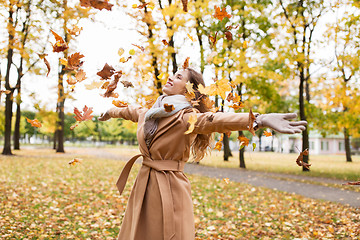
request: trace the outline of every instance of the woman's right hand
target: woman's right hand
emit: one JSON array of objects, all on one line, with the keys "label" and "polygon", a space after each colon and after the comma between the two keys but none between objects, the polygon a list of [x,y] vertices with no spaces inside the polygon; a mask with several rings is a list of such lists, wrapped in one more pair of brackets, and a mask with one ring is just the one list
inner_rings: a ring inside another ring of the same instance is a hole
[{"label": "woman's right hand", "polygon": [[108,112],[109,111],[106,112],[101,114],[99,118],[98,116],[98,120],[101,121],[106,121],[110,119],[111,117]]}]

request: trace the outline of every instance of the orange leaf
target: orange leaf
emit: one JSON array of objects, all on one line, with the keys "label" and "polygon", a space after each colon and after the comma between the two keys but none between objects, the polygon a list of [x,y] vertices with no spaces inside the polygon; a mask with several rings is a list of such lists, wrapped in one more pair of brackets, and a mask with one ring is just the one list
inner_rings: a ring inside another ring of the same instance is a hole
[{"label": "orange leaf", "polygon": [[214,16],[215,18],[220,20],[221,22],[225,17],[229,18],[232,16],[230,15],[226,12],[226,8],[224,7],[223,9],[219,9],[221,8],[216,6],[213,8],[215,8],[215,12]]},{"label": "orange leaf", "polygon": [[134,46],[138,48],[143,52],[145,51],[145,48],[142,46],[137,45],[135,44],[131,44]]},{"label": "orange leaf", "polygon": [[201,85],[198,86],[198,89],[200,93],[213,96],[217,95],[221,96],[222,99],[226,99],[226,92],[230,91],[231,89],[229,82],[227,79],[220,79],[222,80],[217,80],[215,83],[208,86],[204,87]]},{"label": "orange leaf", "polygon": [[219,150],[217,151],[221,151],[222,146],[222,142],[219,140],[220,141],[216,142],[214,149]]},{"label": "orange leaf", "polygon": [[169,105],[165,103],[164,106],[164,108],[166,112],[170,112],[174,110],[176,108],[172,105]]},{"label": "orange leaf", "polygon": [[189,61],[190,57],[187,57],[185,61],[184,62],[182,67],[184,68],[182,69],[185,69],[189,67]]},{"label": "orange leaf", "polygon": [[223,178],[223,181],[227,184],[231,183],[230,182],[229,178]]},{"label": "orange leaf", "polygon": [[78,52],[76,52],[68,57],[67,61],[67,65],[65,69],[68,70],[76,70],[80,67],[82,66],[83,63],[84,62],[79,60],[85,56],[83,55]]},{"label": "orange leaf", "polygon": [[26,117],[27,122],[31,124],[31,126],[35,127],[39,127],[38,128],[42,126],[42,125],[37,119],[31,120],[30,119]]},{"label": "orange leaf", "polygon": [[267,137],[272,136],[272,133],[270,132],[264,131],[263,134]]},{"label": "orange leaf", "polygon": [[113,100],[112,103],[114,105],[117,107],[121,108],[122,107],[127,107],[128,105],[128,104],[122,101],[118,100]]},{"label": "orange leaf", "polygon": [[70,35],[78,36],[83,29],[82,26],[80,29],[79,27],[75,25],[72,29],[69,29],[67,30]]},{"label": "orange leaf", "polygon": [[56,33],[50,29],[51,32],[54,36],[56,41],[53,45],[53,52],[61,52],[67,49],[68,47],[66,43],[61,36],[60,36]]},{"label": "orange leaf", "polygon": [[77,120],[76,121],[82,122],[83,121],[90,120],[94,117],[90,114],[93,112],[92,108],[93,107],[89,108],[85,105],[83,109],[83,113],[79,111],[75,106],[74,111],[75,116],[73,117]]},{"label": "orange leaf", "polygon": [[50,69],[50,64],[46,58],[47,55],[48,57],[48,54],[38,54],[41,60],[42,59],[43,59],[46,66],[48,70],[46,77],[47,76],[48,76],[50,72],[51,68]]},{"label": "orange leaf", "polygon": [[103,81],[104,80],[108,79],[115,73],[115,69],[111,66],[106,63],[101,71],[97,72],[97,75],[101,77]]},{"label": "orange leaf", "polygon": [[247,130],[255,136],[255,131],[253,126],[254,122],[256,119],[255,115],[253,113],[251,108],[249,112],[249,116],[248,129],[250,130]]},{"label": "orange leaf", "polygon": [[78,82],[80,82],[86,79],[86,74],[81,68],[80,70],[76,72],[75,77]]},{"label": "orange leaf", "polygon": [[80,2],[81,6],[86,7],[93,7],[100,10],[105,9],[109,11],[111,11],[113,4],[108,3],[108,0],[80,0]]},{"label": "orange leaf", "polygon": [[239,136],[238,139],[239,140],[241,145],[248,146],[248,145],[250,141],[249,139],[244,136]]},{"label": "orange leaf", "polygon": [[82,163],[82,159],[76,158],[72,159],[74,160],[69,161],[69,163],[67,164],[72,165],[76,165],[76,163]]},{"label": "orange leaf", "polygon": [[306,169],[310,169],[308,168],[312,165],[307,163],[306,164],[303,160],[303,156],[306,155],[310,154],[309,153],[308,149],[305,149],[304,151],[300,153],[296,161],[296,164],[297,162],[298,166],[302,166],[306,168]]}]

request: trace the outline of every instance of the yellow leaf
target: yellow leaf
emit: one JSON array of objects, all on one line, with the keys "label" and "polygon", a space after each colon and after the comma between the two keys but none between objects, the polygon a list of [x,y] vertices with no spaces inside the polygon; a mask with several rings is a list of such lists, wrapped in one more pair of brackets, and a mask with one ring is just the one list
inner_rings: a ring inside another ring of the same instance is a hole
[{"label": "yellow leaf", "polygon": [[254,151],[256,147],[256,143],[254,143],[252,144],[253,148],[253,152]]},{"label": "yellow leaf", "polygon": [[194,128],[195,128],[195,124],[197,121],[197,116],[194,110],[194,113],[189,116],[189,118],[188,122],[190,125],[188,129],[185,133],[186,134],[191,134],[189,133],[193,132]]},{"label": "yellow leaf", "polygon": [[119,48],[118,53],[119,57],[120,56],[123,54],[125,50],[123,48]]},{"label": "yellow leaf", "polygon": [[129,52],[130,55],[134,55],[135,54],[135,50],[134,49],[130,49]]},{"label": "yellow leaf", "polygon": [[247,41],[244,41],[243,44],[243,48],[246,49],[247,47]]},{"label": "yellow leaf", "polygon": [[188,36],[190,40],[194,42],[194,38],[189,34],[187,32],[187,36]]},{"label": "yellow leaf", "polygon": [[67,59],[63,58],[60,58],[60,64],[64,65],[65,67],[66,65],[67,67],[68,63]]},{"label": "yellow leaf", "polygon": [[76,163],[82,163],[82,159],[76,158],[72,159],[74,160],[69,161],[69,163],[67,164],[72,165],[76,165]]}]

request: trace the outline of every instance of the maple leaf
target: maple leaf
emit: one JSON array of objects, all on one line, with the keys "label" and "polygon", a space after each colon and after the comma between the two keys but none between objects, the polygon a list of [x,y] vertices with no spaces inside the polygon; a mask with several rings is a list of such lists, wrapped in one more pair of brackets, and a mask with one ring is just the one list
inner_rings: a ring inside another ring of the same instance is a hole
[{"label": "maple leaf", "polygon": [[85,105],[83,109],[83,113],[79,111],[75,106],[74,108],[74,112],[75,116],[73,117],[77,120],[76,121],[82,122],[83,121],[90,120],[94,117],[90,114],[93,112],[92,107],[89,108]]},{"label": "maple leaf", "polygon": [[143,52],[145,51],[145,48],[142,46],[137,45],[135,44],[131,44],[134,46],[138,48]]},{"label": "maple leaf", "polygon": [[115,72],[115,69],[111,66],[106,63],[101,71],[97,72],[97,75],[101,77],[102,81],[103,80],[109,79]]},{"label": "maple leaf", "polygon": [[43,125],[36,119],[32,120],[26,117],[27,122],[31,124],[31,126],[39,128]]},{"label": "maple leaf", "polygon": [[128,104],[122,101],[118,100],[113,100],[112,103],[114,105],[117,107],[121,108],[122,107],[127,107],[128,105]]},{"label": "maple leaf", "polygon": [[170,105],[165,103],[164,106],[165,111],[167,112],[171,112],[176,108],[172,105]]},{"label": "maple leaf", "polygon": [[186,92],[187,90],[186,95],[187,99],[189,99],[190,100],[195,98],[195,95],[193,87],[193,83],[187,82],[185,86],[186,88]]},{"label": "maple leaf", "polygon": [[128,81],[124,80],[123,81],[119,81],[124,85],[124,87],[128,88],[129,87],[134,87],[132,83]]},{"label": "maple leaf", "polygon": [[272,133],[270,132],[264,131],[263,134],[267,137],[272,136]]},{"label": "maple leaf", "polygon": [[191,134],[189,133],[193,132],[194,128],[195,128],[195,124],[197,121],[197,116],[195,111],[193,109],[194,113],[189,116],[188,123],[190,124],[188,130],[183,134]]},{"label": "maple leaf", "polygon": [[38,54],[41,60],[42,59],[43,59],[48,71],[46,76],[48,76],[50,72],[51,68],[50,69],[50,64],[46,58],[47,55],[48,57],[48,54]]},{"label": "maple leaf", "polygon": [[84,72],[81,68],[80,70],[76,72],[75,77],[78,82],[80,82],[86,79],[86,75],[85,70]]},{"label": "maple leaf", "polygon": [[225,7],[222,9],[219,7],[215,6],[214,9],[215,7],[215,14],[213,16],[217,19],[221,21],[226,17],[229,18],[232,16],[226,12],[226,8]]},{"label": "maple leaf", "polygon": [[230,91],[231,89],[227,79],[222,79],[215,82],[215,83],[208,86],[204,87],[201,85],[198,86],[198,89],[200,93],[213,96],[217,95],[221,96],[222,100],[226,98],[226,92]]},{"label": "maple leaf", "polygon": [[82,159],[76,158],[75,158],[67,163],[70,165],[76,165],[78,163],[82,163]]},{"label": "maple leaf", "polygon": [[113,4],[108,3],[108,0],[80,0],[80,2],[81,6],[86,7],[93,7],[100,10],[105,9],[109,11],[111,11]]},{"label": "maple leaf", "polygon": [[223,135],[220,135],[220,137],[218,141],[216,143],[214,149],[219,150],[217,151],[221,151],[223,138]]},{"label": "maple leaf", "polygon": [[250,141],[249,139],[244,136],[239,136],[238,139],[240,141],[240,145],[247,146],[248,146],[248,145]]},{"label": "maple leaf", "polygon": [[309,153],[308,149],[305,149],[304,151],[300,153],[296,161],[296,162],[298,166],[302,166],[306,168],[306,169],[310,169],[308,168],[312,165],[307,163],[306,164],[303,160],[303,156],[306,155],[310,154]]},{"label": "maple leaf", "polygon": [[358,182],[348,182],[341,185],[360,185],[360,181],[356,181]]},{"label": "maple leaf", "polygon": [[61,52],[67,49],[68,47],[66,43],[61,36],[60,36],[52,30],[50,28],[51,33],[54,35],[56,42],[52,45],[53,47],[53,52]]},{"label": "maple leaf", "polygon": [[182,67],[184,68],[182,69],[185,69],[189,67],[189,61],[190,57],[187,57],[185,61],[184,62]]},{"label": "maple leaf", "polygon": [[78,36],[83,29],[82,26],[80,29],[79,27],[75,25],[72,29],[68,29],[68,33],[71,35]]},{"label": "maple leaf", "polygon": [[162,42],[165,46],[168,46],[170,44],[166,41],[168,40],[163,39]]},{"label": "maple leaf", "polygon": [[188,12],[188,0],[180,0],[182,1],[183,9],[184,12]]},{"label": "maple leaf", "polygon": [[254,127],[253,125],[255,120],[256,120],[256,118],[252,111],[252,109],[250,109],[249,114],[248,130],[251,133],[255,136],[255,132]]},{"label": "maple leaf", "polygon": [[69,56],[67,60],[67,64],[65,70],[76,70],[80,67],[82,66],[83,63],[84,62],[79,60],[85,56],[81,54],[78,52],[75,53]]},{"label": "maple leaf", "polygon": [[225,34],[226,39],[230,41],[233,40],[233,36],[231,32],[229,31],[227,31],[223,34]]},{"label": "maple leaf", "polygon": [[105,97],[116,97],[114,96],[118,97],[118,94],[113,93],[113,92],[117,87],[117,85],[121,76],[122,76],[122,71],[118,71],[114,76],[114,80],[113,80],[108,84],[106,88],[106,92],[102,95]]}]

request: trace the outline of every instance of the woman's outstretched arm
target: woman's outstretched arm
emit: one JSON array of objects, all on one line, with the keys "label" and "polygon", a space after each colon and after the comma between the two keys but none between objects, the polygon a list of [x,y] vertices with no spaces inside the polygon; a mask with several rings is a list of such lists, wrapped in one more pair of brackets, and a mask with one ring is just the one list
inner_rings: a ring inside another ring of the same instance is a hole
[{"label": "woman's outstretched arm", "polygon": [[101,115],[98,119],[98,120],[102,121],[106,121],[110,119],[111,118],[122,118],[126,120],[129,120],[134,122],[138,122],[139,115],[141,111],[145,111],[146,110],[141,107],[136,107],[129,106],[125,107],[115,107],[111,108]]}]

